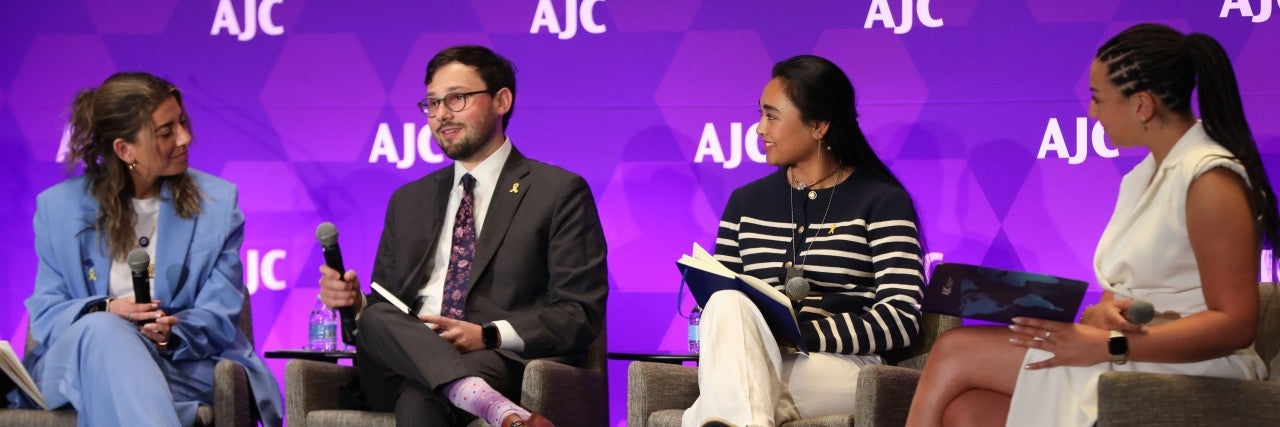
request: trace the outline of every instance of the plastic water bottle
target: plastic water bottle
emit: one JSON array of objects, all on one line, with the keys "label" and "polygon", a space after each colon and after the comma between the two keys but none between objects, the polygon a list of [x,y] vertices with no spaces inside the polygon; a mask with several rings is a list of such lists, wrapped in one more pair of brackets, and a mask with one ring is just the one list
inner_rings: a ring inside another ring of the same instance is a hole
[{"label": "plastic water bottle", "polygon": [[317,301],[311,310],[309,320],[309,349],[313,351],[334,351],[336,348],[336,338],[337,320],[338,316],[336,310],[327,308],[317,294]]},{"label": "plastic water bottle", "polygon": [[688,345],[689,353],[696,354],[700,352],[700,326],[701,308],[696,306],[695,305],[689,317],[688,336]]}]

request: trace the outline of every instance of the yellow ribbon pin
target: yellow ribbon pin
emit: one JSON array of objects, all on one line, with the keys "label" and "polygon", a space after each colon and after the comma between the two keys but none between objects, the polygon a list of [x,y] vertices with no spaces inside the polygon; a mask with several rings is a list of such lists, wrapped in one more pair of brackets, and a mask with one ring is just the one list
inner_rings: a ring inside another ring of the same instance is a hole
[{"label": "yellow ribbon pin", "polygon": [[88,277],[90,281],[96,281],[97,279],[95,270],[91,267],[88,271]]},{"label": "yellow ribbon pin", "polygon": [[836,231],[837,226],[836,224],[832,224],[829,229],[829,235],[832,234],[834,234],[835,229]]},{"label": "yellow ribbon pin", "polygon": [[509,192],[510,193],[518,193],[519,191],[519,187],[520,183],[516,182],[515,184],[514,182]]}]

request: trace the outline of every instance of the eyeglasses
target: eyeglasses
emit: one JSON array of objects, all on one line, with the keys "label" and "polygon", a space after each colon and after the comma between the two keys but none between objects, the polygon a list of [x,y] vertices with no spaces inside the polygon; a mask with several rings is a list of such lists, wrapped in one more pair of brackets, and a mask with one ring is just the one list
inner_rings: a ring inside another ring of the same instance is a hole
[{"label": "eyeglasses", "polygon": [[470,92],[449,94],[441,98],[427,98],[417,103],[417,105],[423,114],[429,118],[433,118],[439,114],[441,105],[453,112],[460,112],[466,108],[468,98],[474,95],[485,93],[490,93],[489,89]]}]

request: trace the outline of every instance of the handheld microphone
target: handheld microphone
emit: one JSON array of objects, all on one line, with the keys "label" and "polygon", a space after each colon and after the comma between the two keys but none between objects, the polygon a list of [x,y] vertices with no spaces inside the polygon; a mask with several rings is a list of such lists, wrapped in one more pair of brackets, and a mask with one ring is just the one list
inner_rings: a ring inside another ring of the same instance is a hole
[{"label": "handheld microphone", "polygon": [[[135,248],[127,255],[127,263],[130,268],[135,299],[135,303],[144,304],[151,302],[150,293],[150,280],[149,268],[151,260],[149,255],[144,248]],[[154,319],[146,319],[138,322],[143,324],[153,322]]]},{"label": "handheld microphone", "polygon": [[1148,301],[1140,299],[1135,299],[1131,304],[1125,316],[1128,321],[1134,324],[1145,324],[1149,322],[1154,318],[1155,312],[1153,305]]},{"label": "handheld microphone", "polygon": [[[326,265],[338,272],[340,277],[345,274],[341,253],[337,242],[338,232],[334,224],[326,221],[319,225],[316,230],[316,237],[321,246]],[[342,326],[342,341],[348,345],[355,345],[355,338],[357,333],[353,307],[338,307]]]},{"label": "handheld microphone", "polygon": [[802,277],[797,276],[787,279],[784,288],[785,295],[794,303],[800,302],[809,295],[810,286],[807,280]]}]

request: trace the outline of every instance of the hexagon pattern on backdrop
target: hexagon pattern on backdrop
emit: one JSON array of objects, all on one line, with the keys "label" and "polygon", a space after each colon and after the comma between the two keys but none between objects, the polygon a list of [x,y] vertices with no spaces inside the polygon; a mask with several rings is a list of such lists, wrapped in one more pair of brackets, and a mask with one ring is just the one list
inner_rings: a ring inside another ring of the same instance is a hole
[{"label": "hexagon pattern on backdrop", "polygon": [[[190,163],[237,183],[247,224],[242,254],[252,295],[259,351],[301,347],[306,339],[306,315],[314,300],[320,255],[312,233],[320,221],[338,225],[347,266],[368,277],[389,195],[399,186],[447,164],[432,140],[415,103],[424,97],[424,65],[438,49],[459,43],[491,46],[516,63],[520,91],[508,135],[524,154],[581,173],[591,185],[610,246],[609,348],[614,351],[684,352],[688,301],[676,308],[679,280],[673,262],[695,242],[712,248],[721,210],[733,189],[775,170],[755,157],[760,139],[752,133],[759,95],[775,62],[797,54],[820,54],[841,66],[854,82],[863,131],[915,198],[929,248],[945,261],[977,263],[1094,280],[1090,265],[1096,239],[1110,215],[1120,177],[1146,154],[1130,149],[1111,159],[1091,147],[1111,145],[1092,139],[1096,120],[1088,118],[1088,62],[1099,44],[1133,23],[1152,21],[1216,36],[1233,59],[1247,114],[1271,171],[1280,140],[1278,88],[1280,17],[1256,23],[1237,6],[1221,18],[1222,2],[1175,2],[1155,8],[1140,0],[1089,0],[1080,2],[984,0],[916,1],[909,15],[898,0],[815,0],[799,6],[718,0],[474,0],[466,2],[376,2],[353,9],[346,3],[294,0],[121,1],[57,0],[9,5],[0,17],[0,61],[0,145],[16,156],[0,174],[0,228],[12,243],[0,248],[0,265],[12,279],[0,292],[0,336],[22,348],[27,322],[22,300],[30,294],[36,266],[31,225],[35,194],[67,176],[55,159],[73,96],[120,70],[152,70],[181,87],[198,136]],[[626,362],[610,362],[612,419],[620,426],[625,416]],[[1067,152],[1042,150],[1044,141],[1061,143]],[[254,36],[230,34],[228,18],[239,31],[254,28]],[[271,360],[271,368],[282,377],[284,361]],[[214,17],[225,6],[234,16]]]}]

